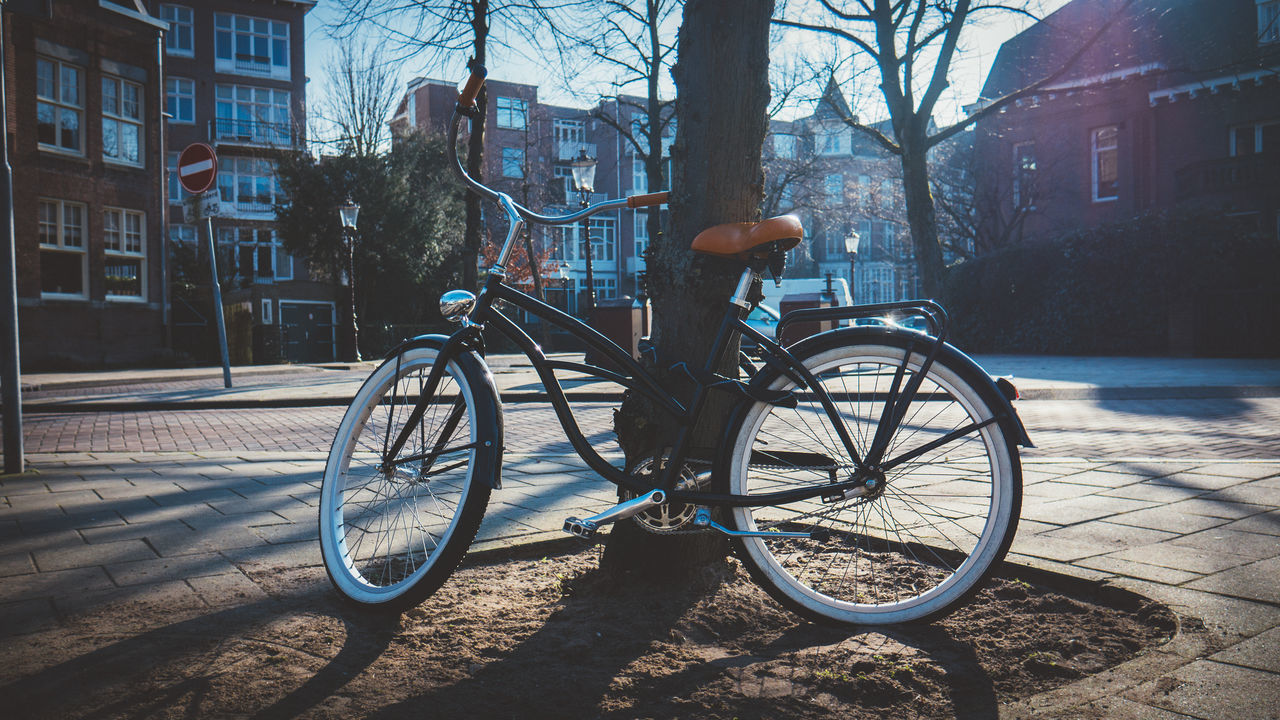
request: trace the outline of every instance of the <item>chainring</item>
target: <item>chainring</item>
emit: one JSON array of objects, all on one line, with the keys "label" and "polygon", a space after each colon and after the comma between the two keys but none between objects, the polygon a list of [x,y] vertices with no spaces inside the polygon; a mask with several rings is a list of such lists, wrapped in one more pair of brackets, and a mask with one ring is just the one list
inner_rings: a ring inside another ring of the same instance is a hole
[{"label": "chainring", "polygon": [[[632,518],[642,529],[655,534],[669,534],[701,532],[701,528],[686,529],[695,517],[697,506],[686,503],[666,503],[642,512]],[[641,459],[632,467],[631,474],[638,477],[652,477],[655,481],[667,465],[664,457],[648,456]],[[700,478],[687,463],[681,469],[676,489],[686,491],[705,489],[710,480],[710,474],[705,474]],[[636,497],[634,493],[624,490],[621,493],[624,500]]]}]

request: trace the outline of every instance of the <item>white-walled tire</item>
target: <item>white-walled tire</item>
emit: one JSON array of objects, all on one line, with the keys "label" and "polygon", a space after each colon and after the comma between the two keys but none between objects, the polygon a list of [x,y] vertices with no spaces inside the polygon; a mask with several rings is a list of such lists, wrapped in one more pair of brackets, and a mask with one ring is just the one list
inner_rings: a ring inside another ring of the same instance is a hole
[{"label": "white-walled tire", "polygon": [[386,462],[386,449],[405,425],[437,356],[436,347],[414,347],[386,360],[363,384],[346,413],[335,436],[322,481],[320,504],[320,539],[325,568],[335,588],[349,600],[360,605],[398,611],[418,603],[437,589],[459,564],[477,532],[501,458],[501,420],[484,365],[469,353],[449,361],[434,399],[397,457]]},{"label": "white-walled tire", "polygon": [[[825,540],[750,538],[735,541],[735,549],[755,579],[783,604],[811,619],[842,624],[875,625],[932,620],[952,611],[975,590],[1005,554],[1013,538],[1021,502],[1021,471],[1017,453],[998,422],[991,422],[885,472],[884,492],[865,498],[825,502],[819,498],[773,507],[733,508],[729,514],[739,531],[827,531]],[[852,477],[853,463],[813,393],[801,392],[795,410],[756,402],[742,417],[732,451],[728,480],[731,494],[760,494]],[[860,456],[866,457],[894,377],[912,341],[888,334],[874,342],[851,344],[838,338],[811,343],[800,359],[831,394]],[[944,352],[928,371],[918,395],[892,437],[884,458],[886,462],[960,429],[991,419],[1001,406],[971,378],[973,371]],[[771,449],[811,453],[804,462],[789,462],[796,456],[770,455]],[[924,357],[913,352],[904,382],[920,370]],[[794,389],[795,383],[780,375],[767,385],[776,390]]]}]

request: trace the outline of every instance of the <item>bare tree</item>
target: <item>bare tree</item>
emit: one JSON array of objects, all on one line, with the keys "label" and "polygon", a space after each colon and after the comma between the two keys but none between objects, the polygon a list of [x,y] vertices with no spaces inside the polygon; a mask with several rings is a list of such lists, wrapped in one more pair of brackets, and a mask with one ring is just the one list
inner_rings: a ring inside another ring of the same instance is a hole
[{"label": "bare tree", "polygon": [[[1027,5],[978,0],[815,0],[789,4],[784,17],[773,19],[776,25],[824,34],[850,44],[854,52],[864,54],[879,71],[879,86],[893,126],[891,135],[848,116],[845,124],[869,136],[900,159],[908,221],[914,245],[919,277],[926,295],[937,295],[946,266],[938,233],[937,209],[931,192],[928,155],[931,148],[960,132],[984,116],[1065,76],[1111,24],[1100,25],[1056,70],[1018,90],[983,105],[959,121],[942,128],[932,128],[934,110],[948,83],[948,76],[963,31],[976,14],[995,10],[1032,16]],[[1123,0],[1112,17],[1118,17],[1134,0]]]},{"label": "bare tree", "polygon": [[[757,220],[763,194],[762,145],[768,126],[768,36],[773,0],[687,0],[679,37],[679,58],[672,72],[677,88],[677,136],[672,151],[671,233],[651,240],[649,285],[654,302],[654,331],[656,343],[670,358],[700,360],[709,352],[725,302],[732,291],[741,266],[736,263],[695,254],[688,245],[697,232],[719,223]],[[613,528],[602,564],[652,571],[660,576],[680,566],[696,566],[723,556],[727,548],[722,538],[704,534],[660,536],[643,532],[632,523],[623,523]],[[630,464],[670,446],[672,423],[664,413],[632,395],[615,416],[615,427]],[[704,423],[695,430],[694,444],[704,448],[716,444],[727,413],[712,409],[703,415]],[[736,348],[730,348],[718,370],[735,375]]]},{"label": "bare tree", "polygon": [[318,142],[342,154],[366,157],[385,151],[388,137],[386,123],[396,101],[398,77],[395,66],[385,48],[366,39],[347,37],[339,40],[336,53],[329,60],[326,70],[330,85],[317,106],[316,113],[325,126]]}]

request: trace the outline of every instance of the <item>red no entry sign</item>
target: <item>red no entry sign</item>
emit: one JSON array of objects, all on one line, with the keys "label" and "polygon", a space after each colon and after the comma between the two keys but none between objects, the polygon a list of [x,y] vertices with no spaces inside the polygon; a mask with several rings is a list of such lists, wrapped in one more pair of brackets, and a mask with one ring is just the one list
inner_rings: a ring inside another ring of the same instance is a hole
[{"label": "red no entry sign", "polygon": [[178,160],[178,171],[180,183],[187,192],[197,195],[206,191],[213,185],[217,172],[217,160],[215,152],[209,145],[202,143],[191,143],[181,153]]}]

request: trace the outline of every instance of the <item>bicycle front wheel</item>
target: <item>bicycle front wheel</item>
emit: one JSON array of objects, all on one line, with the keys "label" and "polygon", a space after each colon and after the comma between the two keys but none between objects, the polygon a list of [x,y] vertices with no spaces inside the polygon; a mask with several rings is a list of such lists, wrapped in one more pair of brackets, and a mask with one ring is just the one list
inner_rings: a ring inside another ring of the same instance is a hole
[{"label": "bicycle front wheel", "polygon": [[[783,604],[812,619],[845,624],[887,624],[935,619],[951,611],[973,592],[1004,555],[1014,535],[1021,496],[1021,472],[1016,450],[993,417],[1000,407],[969,378],[975,369],[949,347],[929,368],[905,416],[890,432],[878,491],[851,500],[815,499],[775,506],[732,509],[731,515],[739,531],[821,531],[819,539],[745,538],[735,548],[755,579]],[[856,467],[815,392],[798,390],[799,406],[793,409],[757,403],[743,416],[732,451],[729,480],[732,494],[757,494],[848,480]],[[912,340],[899,334],[881,334],[864,344],[850,344],[847,337],[814,342],[800,359],[829,394],[860,458],[867,456],[899,369],[908,355],[900,387],[921,371],[924,356],[909,352]],[[769,385],[778,390],[796,389],[793,381],[780,376]],[[929,445],[935,445],[916,457],[910,455]]]},{"label": "bicycle front wheel", "polygon": [[414,605],[435,591],[459,564],[478,529],[489,496],[493,473],[498,472],[501,441],[501,420],[481,362],[466,354],[449,361],[436,392],[399,452],[392,458],[388,450],[408,423],[437,357],[436,348],[421,347],[407,350],[384,362],[364,383],[340,424],[327,463],[321,489],[320,532],[323,561],[333,585],[351,602],[396,611]]}]

